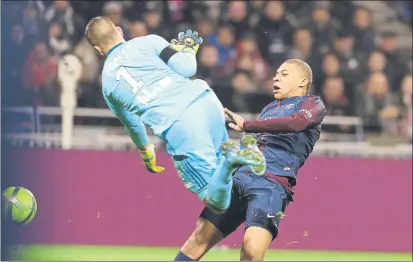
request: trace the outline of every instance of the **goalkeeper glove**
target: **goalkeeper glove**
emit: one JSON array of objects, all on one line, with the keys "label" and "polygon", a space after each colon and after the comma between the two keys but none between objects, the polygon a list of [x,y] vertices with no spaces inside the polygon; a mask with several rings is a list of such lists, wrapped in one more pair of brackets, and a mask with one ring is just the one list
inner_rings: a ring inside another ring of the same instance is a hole
[{"label": "goalkeeper glove", "polygon": [[152,173],[159,173],[164,171],[165,169],[164,167],[156,165],[156,156],[153,145],[150,145],[148,149],[146,150],[139,150],[144,164],[147,170]]},{"label": "goalkeeper glove", "polygon": [[203,42],[202,38],[198,36],[198,32],[190,30],[188,30],[184,33],[185,32],[180,32],[178,35],[178,40],[174,39],[171,42],[171,47],[177,51],[180,52],[188,52],[194,54],[195,56],[200,46]]}]

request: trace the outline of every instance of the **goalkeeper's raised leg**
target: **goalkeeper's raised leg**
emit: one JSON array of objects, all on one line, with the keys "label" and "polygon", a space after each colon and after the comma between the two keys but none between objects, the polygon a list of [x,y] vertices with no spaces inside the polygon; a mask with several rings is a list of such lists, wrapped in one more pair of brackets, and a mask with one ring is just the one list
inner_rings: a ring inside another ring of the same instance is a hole
[{"label": "goalkeeper's raised leg", "polygon": [[[189,106],[167,132],[164,138],[167,142],[167,150],[172,157],[179,175],[187,189],[196,194],[205,205],[215,212],[220,213],[224,212],[229,206],[231,197],[232,181],[232,173],[239,167],[243,165],[249,165],[252,169],[263,164],[258,155],[253,149],[249,148],[240,149],[236,147],[234,142],[229,139],[225,123],[225,117],[223,113],[223,107],[213,91],[209,91],[204,93],[201,97]],[[204,114],[207,110],[208,114]]]}]

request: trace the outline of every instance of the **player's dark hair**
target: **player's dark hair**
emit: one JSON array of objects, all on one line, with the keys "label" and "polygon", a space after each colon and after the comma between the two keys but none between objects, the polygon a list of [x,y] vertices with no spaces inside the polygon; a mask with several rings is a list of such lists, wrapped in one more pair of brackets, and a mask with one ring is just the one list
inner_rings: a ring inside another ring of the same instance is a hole
[{"label": "player's dark hair", "polygon": [[290,59],[285,62],[286,63],[288,63],[296,65],[303,74],[304,77],[307,78],[308,82],[306,86],[306,90],[308,91],[312,84],[313,80],[313,75],[311,67],[306,62],[299,59]]}]

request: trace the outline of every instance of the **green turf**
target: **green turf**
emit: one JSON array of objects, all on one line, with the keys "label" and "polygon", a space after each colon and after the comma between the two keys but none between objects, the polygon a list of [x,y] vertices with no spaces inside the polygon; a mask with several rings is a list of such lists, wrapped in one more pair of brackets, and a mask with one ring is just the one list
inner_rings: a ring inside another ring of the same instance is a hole
[{"label": "green turf", "polygon": [[[40,261],[123,261],[138,261],[143,260],[148,261],[152,260],[169,261],[173,260],[179,248],[130,247],[110,246],[43,246],[37,245],[35,246],[16,246],[8,248],[9,254],[9,260]],[[315,251],[296,251],[272,250],[268,252],[265,260],[270,261],[362,261],[412,261],[412,253],[366,253]],[[239,260],[239,250],[231,249],[216,249],[212,251],[202,259],[206,261],[226,261],[230,260],[234,261]]]}]

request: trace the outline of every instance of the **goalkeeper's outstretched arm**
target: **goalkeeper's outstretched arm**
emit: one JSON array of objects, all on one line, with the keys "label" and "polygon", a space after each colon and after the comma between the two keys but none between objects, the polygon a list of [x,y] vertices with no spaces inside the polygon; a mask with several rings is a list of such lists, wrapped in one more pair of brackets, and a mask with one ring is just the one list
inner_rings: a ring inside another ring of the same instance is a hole
[{"label": "goalkeeper's outstretched arm", "polygon": [[119,104],[114,102],[106,95],[103,96],[108,106],[111,110],[117,117],[123,125],[128,134],[137,148],[141,151],[147,150],[150,147],[148,137],[145,126],[140,117],[135,114],[131,112],[126,108]]},{"label": "goalkeeper's outstretched arm", "polygon": [[135,113],[124,106],[115,99],[109,94],[104,94],[104,98],[108,106],[117,117],[121,121],[130,137],[135,145],[139,151],[146,169],[152,173],[159,173],[164,171],[165,168],[156,164],[156,156],[153,145],[149,143],[149,141],[145,126],[140,117]]},{"label": "goalkeeper's outstretched arm", "polygon": [[183,50],[182,52],[177,51],[177,48],[175,48],[163,38],[157,35],[148,35],[154,47],[155,53],[177,73],[187,78],[191,77],[195,75],[197,69],[196,52],[190,52],[190,48],[187,52]]}]

